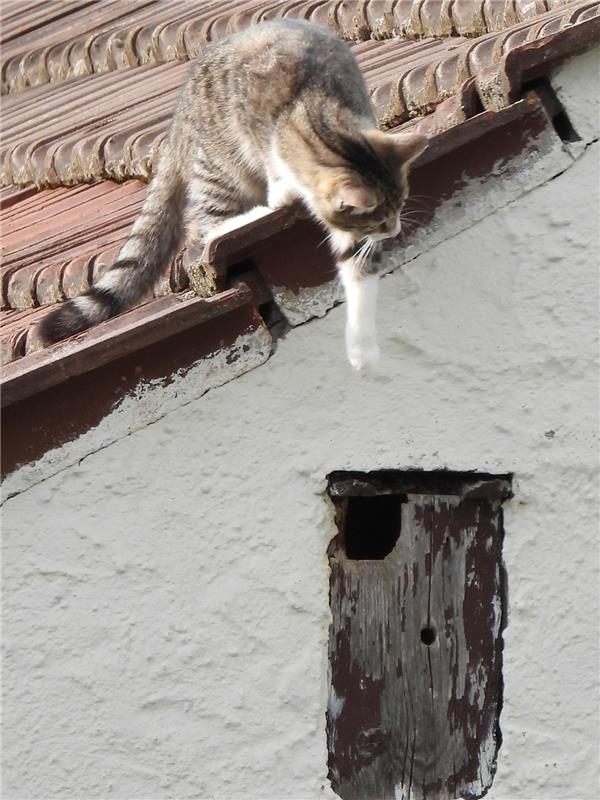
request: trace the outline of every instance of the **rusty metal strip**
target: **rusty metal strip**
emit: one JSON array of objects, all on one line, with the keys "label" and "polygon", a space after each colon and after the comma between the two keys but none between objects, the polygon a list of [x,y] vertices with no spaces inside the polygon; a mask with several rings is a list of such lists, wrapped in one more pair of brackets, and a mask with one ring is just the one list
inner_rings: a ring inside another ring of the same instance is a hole
[{"label": "rusty metal strip", "polygon": [[371,472],[335,471],[327,475],[328,485],[328,494],[333,498],[358,497],[372,497],[390,494],[454,495],[464,498],[503,501],[511,496],[511,474],[494,475],[473,470],[460,472],[440,470],[436,471],[406,470],[376,470]]}]

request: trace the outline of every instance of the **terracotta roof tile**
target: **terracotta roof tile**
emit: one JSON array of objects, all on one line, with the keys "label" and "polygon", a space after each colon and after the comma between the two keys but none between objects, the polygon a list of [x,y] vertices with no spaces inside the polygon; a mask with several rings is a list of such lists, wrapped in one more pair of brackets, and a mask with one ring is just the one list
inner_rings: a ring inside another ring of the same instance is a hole
[{"label": "terracotta roof tile", "polygon": [[145,64],[193,58],[204,42],[217,39],[265,19],[277,17],[301,18],[332,27],[341,38],[357,41],[401,36],[411,38],[457,36],[476,36],[503,29],[521,21],[530,20],[549,10],[568,5],[572,0],[397,0],[288,0],[284,2],[265,0],[115,0],[96,4],[87,0],[62,4],[59,14],[55,5],[39,0],[28,5],[29,14],[22,13],[7,20],[2,68],[2,93],[13,92],[51,81]]},{"label": "terracotta roof tile", "polygon": [[2,324],[0,330],[0,365],[4,366],[25,356],[27,349],[27,339],[30,331],[34,325],[42,320],[44,316],[52,310],[52,306],[48,306],[22,311],[2,311]]},{"label": "terracotta roof tile", "polygon": [[[3,184],[50,186],[70,185],[103,177],[120,180],[130,177],[148,179],[163,134],[168,124],[179,89],[187,74],[187,65],[174,62],[155,66],[148,65],[100,75],[79,78],[57,85],[47,84],[7,98],[4,104],[4,135],[2,147]],[[380,124],[385,128],[396,126],[412,117],[428,114],[443,100],[459,92],[463,82],[498,63],[513,48],[546,35],[550,26],[558,30],[577,23],[583,12],[588,15],[600,13],[600,1],[555,8],[531,22],[520,23],[505,31],[487,34],[477,39],[424,39],[417,42],[399,40],[363,42],[354,48],[369,85]]]},{"label": "terracotta roof tile", "polygon": [[[148,178],[153,145],[167,126],[178,91],[187,74],[188,65],[173,63],[154,67],[144,66],[121,72],[76,79],[59,85],[48,84],[5,99],[3,149],[4,183],[24,184],[32,181],[39,185],[69,185],[102,176],[124,178],[129,174]],[[140,151],[140,134],[147,134],[141,143],[145,150]],[[149,142],[148,132],[154,132]]]},{"label": "terracotta roof tile", "polygon": [[[2,308],[21,310],[76,296],[86,289],[112,262],[119,248],[126,239],[133,221],[138,214],[145,195],[145,186],[136,181],[119,184],[104,181],[92,185],[41,191],[8,208],[3,219],[2,256]],[[164,278],[155,287],[155,297],[183,288],[186,284],[178,264],[173,264],[165,270]]]}]

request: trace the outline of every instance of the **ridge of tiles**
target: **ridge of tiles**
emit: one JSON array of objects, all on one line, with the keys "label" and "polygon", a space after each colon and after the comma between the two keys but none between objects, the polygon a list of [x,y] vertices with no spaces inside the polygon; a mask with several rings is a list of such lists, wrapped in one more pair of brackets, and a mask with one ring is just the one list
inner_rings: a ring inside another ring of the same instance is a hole
[{"label": "ridge of tiles", "polygon": [[70,0],[59,7],[44,0],[32,0],[20,5],[15,0],[6,3],[1,37],[4,53],[1,69],[3,95],[48,82],[146,64],[193,58],[203,44],[267,19],[280,18],[306,19],[332,28],[340,38],[352,41],[398,37],[414,38],[433,37],[476,37],[537,18],[542,13],[573,4],[575,0],[320,0],[287,0],[281,3],[270,0],[109,0],[94,4],[86,0]]},{"label": "ridge of tiles", "polygon": [[[4,105],[4,127],[2,149],[2,185],[68,186],[103,178],[121,181],[131,177],[148,180],[181,85],[185,80],[188,68],[186,62],[172,61],[69,79],[59,84],[44,84],[6,98]],[[354,51],[365,75],[380,125],[384,129],[395,127],[412,118],[428,115],[444,100],[460,92],[465,81],[488,70],[514,49],[575,25],[600,13],[600,0],[579,0],[566,6],[559,6],[538,16],[535,21],[519,22],[504,30],[471,39],[460,37],[441,39],[431,37],[419,40],[391,39],[384,41],[365,41],[354,45]]]}]

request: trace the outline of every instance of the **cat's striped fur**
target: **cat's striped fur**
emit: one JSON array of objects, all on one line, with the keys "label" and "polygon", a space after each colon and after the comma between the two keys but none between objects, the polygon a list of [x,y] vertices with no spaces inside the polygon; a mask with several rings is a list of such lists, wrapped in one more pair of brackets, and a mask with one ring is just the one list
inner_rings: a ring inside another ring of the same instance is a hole
[{"label": "cat's striped fur", "polygon": [[378,131],[365,83],[349,47],[323,28],[305,22],[280,21],[261,24],[205,48],[193,65],[191,77],[184,87],[140,215],[112,267],[84,294],[63,304],[44,319],[40,332],[43,340],[50,343],[83,330],[140,302],[151,290],[164,267],[184,243],[198,248],[211,236],[235,227],[246,218],[300,199],[328,231],[346,291],[348,303],[347,341],[349,358],[355,367],[362,367],[376,359],[375,320],[376,277],[367,254],[377,240],[398,233],[400,212],[407,192],[407,166],[425,148],[425,138],[410,134],[391,136]]}]

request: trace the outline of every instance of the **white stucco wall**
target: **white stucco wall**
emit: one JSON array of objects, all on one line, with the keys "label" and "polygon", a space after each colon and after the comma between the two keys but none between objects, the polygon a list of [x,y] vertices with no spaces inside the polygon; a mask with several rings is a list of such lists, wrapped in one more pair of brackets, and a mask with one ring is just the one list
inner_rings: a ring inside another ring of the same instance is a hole
[{"label": "white stucco wall", "polygon": [[326,779],[325,711],[327,694],[328,573],[326,547],[335,533],[324,476],[333,469],[418,468],[515,472],[515,498],[505,505],[505,558],[509,580],[509,623],[505,633],[503,736],[492,800],[585,800],[598,796],[598,404],[598,142],[587,144],[561,174],[429,250],[383,280],[380,322],[383,374],[375,378],[352,374],[344,359],[342,306],[292,331],[264,365],[108,445],[88,446],[88,456],[56,472],[56,461],[31,474],[5,504],[3,519],[4,754],[2,795],[9,800],[32,798],[194,798],[292,800],[334,797]]}]

